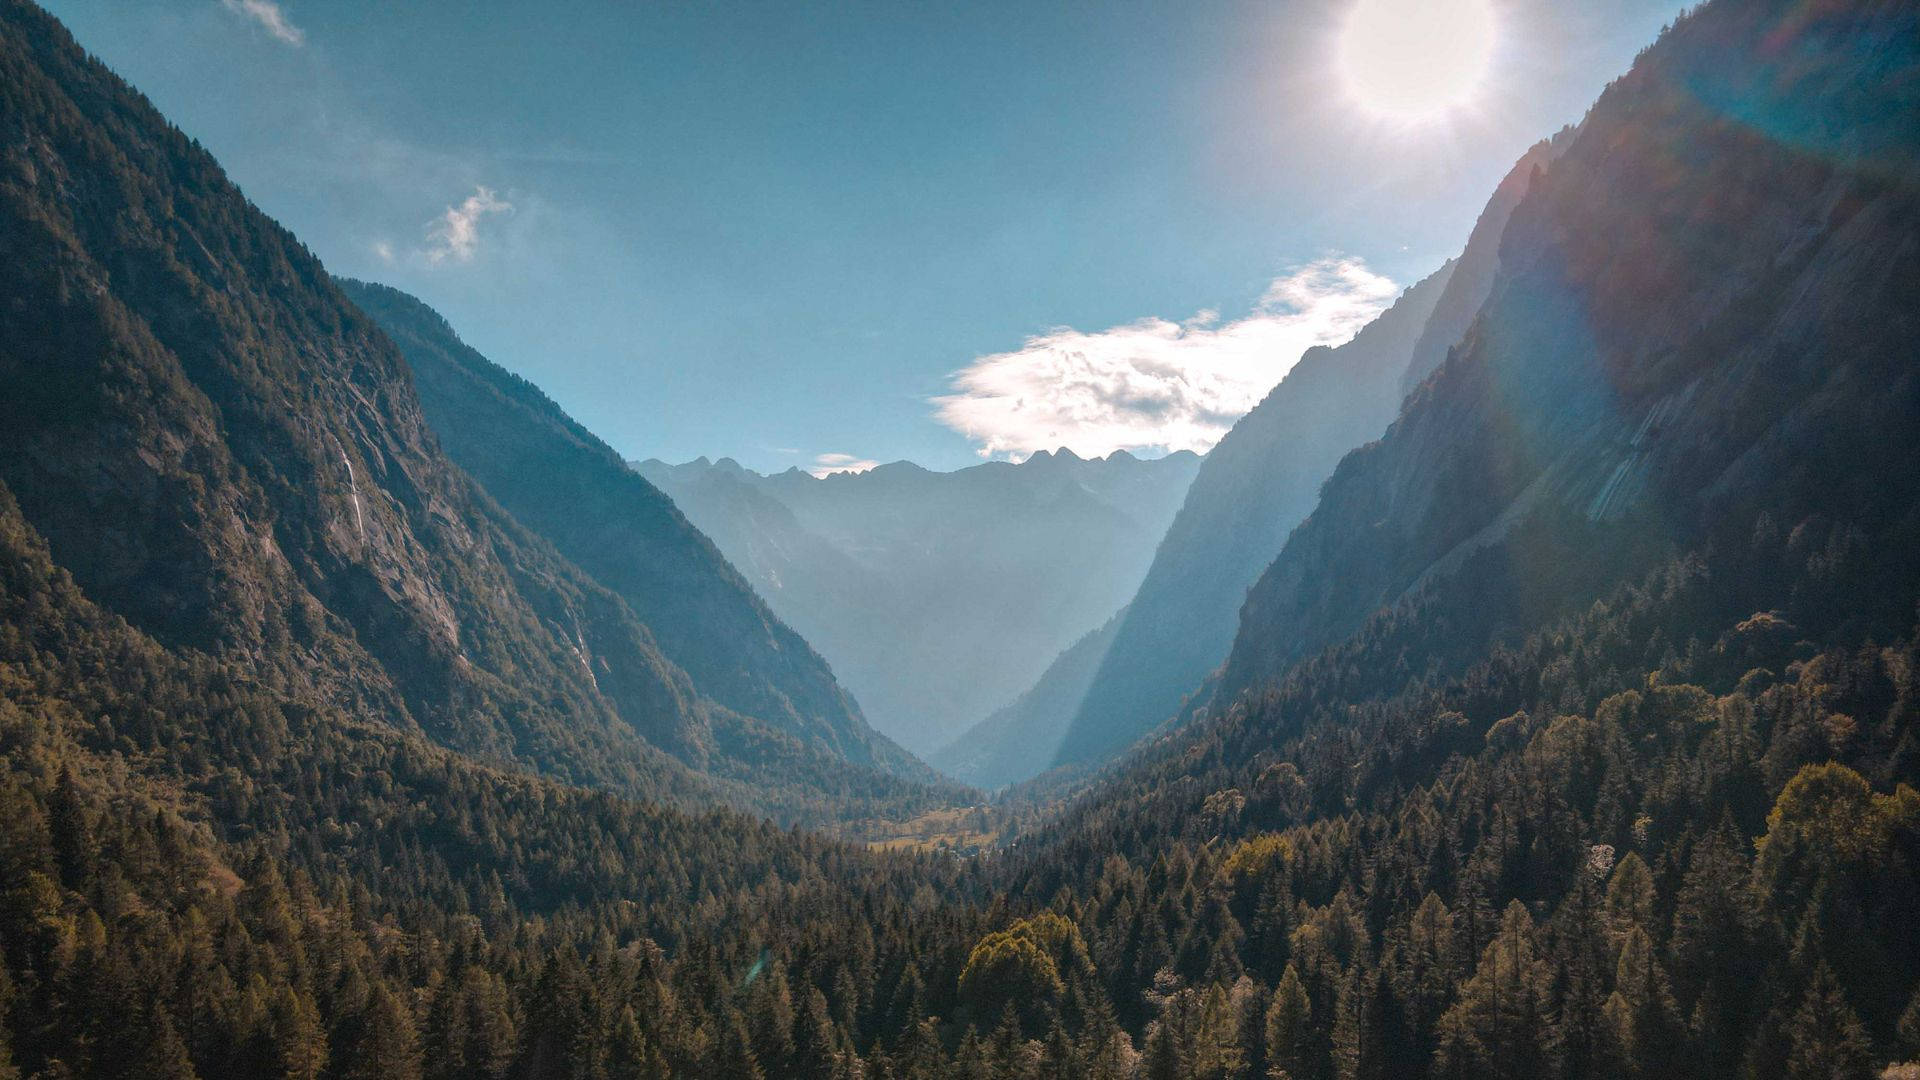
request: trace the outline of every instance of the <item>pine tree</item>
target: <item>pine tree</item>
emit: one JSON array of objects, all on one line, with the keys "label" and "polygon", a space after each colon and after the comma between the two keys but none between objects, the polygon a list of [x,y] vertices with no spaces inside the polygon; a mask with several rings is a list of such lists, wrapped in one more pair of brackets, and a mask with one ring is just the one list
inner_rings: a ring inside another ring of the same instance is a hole
[{"label": "pine tree", "polygon": [[1290,964],[1285,970],[1266,1014],[1266,1058],[1268,1062],[1268,1075],[1274,1080],[1301,1080],[1308,1076],[1306,1050],[1311,1018],[1311,1004],[1306,991],[1295,969]]},{"label": "pine tree", "polygon": [[832,1075],[839,1058],[839,1041],[829,1013],[825,995],[816,987],[809,987],[804,996],[805,1003],[796,1020],[794,1040],[794,1076],[825,1077]]},{"label": "pine tree", "polygon": [[1183,1052],[1180,1036],[1168,1019],[1164,1018],[1150,1025],[1143,1050],[1142,1061],[1144,1080],[1190,1080],[1194,1075],[1192,1064]]},{"label": "pine tree", "polygon": [[1764,973],[1762,950],[1757,948],[1758,921],[1751,905],[1751,874],[1745,846],[1730,816],[1723,815],[1720,823],[1693,846],[1675,904],[1669,950],[1678,998],[1693,1002],[1689,1025],[1689,1055],[1693,1068],[1703,1075],[1731,1075],[1737,1066]]},{"label": "pine tree", "polygon": [[348,1064],[341,1074],[347,1080],[419,1080],[422,1074],[422,1056],[412,1014],[382,982],[375,982],[369,992],[364,1012],[353,1042],[347,1051]]},{"label": "pine tree", "polygon": [[1545,1011],[1542,993],[1543,972],[1536,956],[1533,923],[1525,907],[1516,900],[1507,905],[1499,932],[1489,944],[1472,978],[1460,988],[1458,1000],[1442,1020],[1443,1063],[1449,1073],[1476,1074],[1501,1080],[1526,1080],[1546,1073],[1544,1046]]},{"label": "pine tree", "polygon": [[1632,1070],[1646,1075],[1665,1075],[1683,1032],[1666,974],[1654,956],[1651,939],[1638,925],[1630,925],[1620,949],[1614,983],[1615,989],[1603,1006],[1615,1044]]},{"label": "pine tree", "polygon": [[755,1057],[763,1069],[774,1075],[783,1075],[790,1069],[794,1051],[794,1010],[791,989],[784,971],[776,966],[754,985],[748,1005],[749,1023]]},{"label": "pine tree", "polygon": [[945,1061],[935,1022],[931,1017],[924,1017],[908,1028],[895,1047],[896,1069],[902,1077],[916,1078],[920,1077],[939,1078],[945,1071]]},{"label": "pine tree", "polygon": [[279,1063],[279,1075],[288,1080],[320,1080],[328,1061],[328,1044],[318,1011],[312,999],[292,987],[283,987],[272,1000],[270,1025],[273,1049]]},{"label": "pine tree", "polygon": [[1454,961],[1456,955],[1452,914],[1438,895],[1429,891],[1415,911],[1406,931],[1404,951],[1398,973],[1398,992],[1404,1002],[1414,1057],[1422,1062],[1430,1058],[1437,1044],[1436,1028],[1458,982]]},{"label": "pine tree", "polygon": [[1050,1080],[1087,1080],[1087,1071],[1079,1050],[1063,1024],[1056,1018],[1045,1039],[1039,1061],[1039,1075]]},{"label": "pine tree", "polygon": [[952,1072],[953,1080],[994,1080],[992,1062],[986,1046],[980,1038],[976,1029],[969,1026],[956,1052]]},{"label": "pine tree", "polygon": [[[198,1074],[194,1068],[186,1048],[170,1018],[164,1010],[156,1007],[149,1020],[147,1042],[131,1075],[146,1080],[198,1080]],[[4,1077],[9,1066],[0,1060],[0,1077]]]},{"label": "pine tree", "polygon": [[1785,1074],[1786,1080],[1870,1080],[1872,1073],[1871,1050],[1859,1019],[1847,1004],[1843,991],[1831,970],[1824,962],[1817,966],[1801,1006],[1792,1019],[1789,1029],[1790,1046]]},{"label": "pine tree", "polygon": [[[716,1080],[763,1080],[765,1075],[754,1055],[751,1036],[744,1018],[735,1010],[728,1010],[728,1015],[720,1021],[720,1031],[715,1042],[712,1067],[705,1072]],[[802,1074],[826,1077],[829,1073]]]},{"label": "pine tree", "polygon": [[1367,988],[1356,968],[1349,970],[1339,985],[1334,1013],[1334,1025],[1331,1034],[1332,1061],[1336,1080],[1359,1080],[1362,1074],[1368,1018],[1365,1014]]},{"label": "pine tree", "polygon": [[71,889],[84,892],[97,849],[88,815],[70,767],[63,767],[48,798],[47,817],[51,842],[61,882]]},{"label": "pine tree", "polygon": [[1018,1012],[1010,1003],[1004,1011],[1000,1023],[996,1029],[990,1045],[990,1055],[997,1080],[1037,1080],[1038,1057],[1024,1036]]},{"label": "pine tree", "polygon": [[1653,926],[1655,887],[1651,872],[1637,852],[1629,852],[1617,862],[1609,881],[1605,902],[1605,917],[1609,931],[1617,940],[1622,938],[1633,928],[1649,929]]}]

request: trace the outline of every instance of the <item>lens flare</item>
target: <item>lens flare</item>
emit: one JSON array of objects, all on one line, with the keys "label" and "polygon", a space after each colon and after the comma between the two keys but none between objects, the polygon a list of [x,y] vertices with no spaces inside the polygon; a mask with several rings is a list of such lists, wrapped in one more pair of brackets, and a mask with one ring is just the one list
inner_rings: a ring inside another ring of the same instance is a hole
[{"label": "lens flare", "polygon": [[1420,119],[1444,113],[1469,102],[1484,80],[1493,55],[1498,27],[1489,0],[1357,0],[1344,26],[1338,46],[1340,68],[1352,97],[1371,112],[1402,119]]}]

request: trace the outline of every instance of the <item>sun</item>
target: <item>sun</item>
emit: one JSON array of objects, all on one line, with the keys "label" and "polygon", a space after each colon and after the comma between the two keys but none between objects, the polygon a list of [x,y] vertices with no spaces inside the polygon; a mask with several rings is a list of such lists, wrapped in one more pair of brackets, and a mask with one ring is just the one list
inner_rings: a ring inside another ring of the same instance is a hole
[{"label": "sun", "polygon": [[1470,102],[1487,74],[1498,32],[1490,0],[1356,0],[1342,30],[1338,46],[1339,66],[1352,98],[1371,112],[1398,119],[1415,120],[1435,116]]}]

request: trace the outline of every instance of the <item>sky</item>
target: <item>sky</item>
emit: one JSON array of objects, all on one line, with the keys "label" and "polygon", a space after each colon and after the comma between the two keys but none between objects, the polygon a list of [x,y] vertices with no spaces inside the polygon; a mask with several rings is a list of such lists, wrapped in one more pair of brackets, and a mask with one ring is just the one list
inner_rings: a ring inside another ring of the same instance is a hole
[{"label": "sky", "polygon": [[[1082,454],[1206,449],[1312,345],[1342,341],[1404,288],[1458,252],[1493,185],[1530,144],[1571,122],[1684,5],[1670,0],[1281,0],[696,3],[308,0],[42,0],[81,41],[217,156],[248,197],[300,237],[336,273],[404,288],[439,310],[471,346],[531,380],[628,458],[732,457],[759,470],[849,468],[905,458],[941,470],[1064,444]],[[1423,53],[1377,54],[1379,71],[1356,78],[1350,26],[1402,24],[1387,7],[1485,4],[1493,27],[1469,94],[1437,113],[1384,107],[1368,77],[1394,78]]]}]

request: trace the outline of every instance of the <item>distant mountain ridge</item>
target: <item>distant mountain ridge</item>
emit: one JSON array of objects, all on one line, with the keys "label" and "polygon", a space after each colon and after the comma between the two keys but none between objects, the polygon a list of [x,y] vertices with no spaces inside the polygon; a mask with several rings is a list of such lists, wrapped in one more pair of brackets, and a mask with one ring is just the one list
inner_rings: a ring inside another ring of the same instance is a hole
[{"label": "distant mountain ridge", "polygon": [[669,495],[746,576],[773,609],[819,649],[877,726],[909,746],[930,753],[1029,689],[1060,652],[1126,603],[1202,459],[1188,452],[1146,461],[1123,452],[1090,461],[1065,450],[1039,453],[1019,464],[997,461],[943,474],[901,461],[860,473],[816,477],[797,469],[767,477],[728,459],[672,465],[650,460],[634,466]]}]

